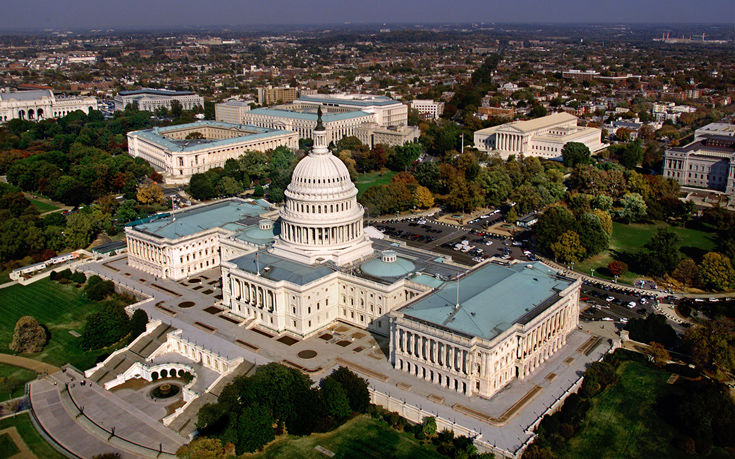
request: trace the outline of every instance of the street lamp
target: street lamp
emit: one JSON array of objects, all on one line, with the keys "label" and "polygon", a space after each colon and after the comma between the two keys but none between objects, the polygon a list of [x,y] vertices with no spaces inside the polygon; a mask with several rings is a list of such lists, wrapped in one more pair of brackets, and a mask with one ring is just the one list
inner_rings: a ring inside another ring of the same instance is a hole
[{"label": "street lamp", "polygon": [[591,268],[591,277],[594,277],[594,268]]}]

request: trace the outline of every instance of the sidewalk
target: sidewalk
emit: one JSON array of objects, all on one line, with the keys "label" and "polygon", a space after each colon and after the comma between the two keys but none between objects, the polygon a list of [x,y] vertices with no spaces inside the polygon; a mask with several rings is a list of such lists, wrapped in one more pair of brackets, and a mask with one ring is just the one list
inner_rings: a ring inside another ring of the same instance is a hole
[{"label": "sidewalk", "polygon": [[51,374],[60,371],[58,367],[28,358],[19,356],[0,353],[0,363],[27,369],[40,374],[44,373],[47,374]]}]

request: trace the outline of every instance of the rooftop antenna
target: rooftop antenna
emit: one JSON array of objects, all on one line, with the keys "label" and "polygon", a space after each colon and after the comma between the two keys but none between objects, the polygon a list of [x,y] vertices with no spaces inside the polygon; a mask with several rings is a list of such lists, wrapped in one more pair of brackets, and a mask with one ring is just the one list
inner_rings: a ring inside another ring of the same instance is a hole
[{"label": "rooftop antenna", "polygon": [[259,254],[260,253],[256,252],[255,257],[256,266],[257,276],[260,276],[259,261]]},{"label": "rooftop antenna", "polygon": [[174,197],[175,196],[171,195],[172,213],[171,211],[172,222],[175,222],[175,204]]},{"label": "rooftop antenna", "polygon": [[459,294],[460,290],[460,278],[462,273],[458,273],[456,277],[456,284],[457,282],[456,291],[456,300],[455,309],[459,309],[460,307],[460,302],[459,298],[460,298]]}]

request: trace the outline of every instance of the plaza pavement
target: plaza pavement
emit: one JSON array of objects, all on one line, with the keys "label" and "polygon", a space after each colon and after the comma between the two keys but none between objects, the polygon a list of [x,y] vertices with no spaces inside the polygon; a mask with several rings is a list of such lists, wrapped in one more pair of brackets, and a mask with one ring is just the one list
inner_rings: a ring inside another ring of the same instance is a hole
[{"label": "plaza pavement", "polygon": [[[279,362],[305,370],[316,380],[330,373],[333,368],[345,364],[365,377],[374,389],[477,432],[482,440],[510,452],[517,451],[532,435],[527,429],[570,387],[579,380],[588,365],[602,357],[610,348],[610,340],[604,339],[593,348],[580,351],[595,330],[576,330],[569,336],[567,345],[525,380],[515,380],[493,398],[468,397],[392,368],[386,356],[387,338],[373,335],[364,330],[337,321],[322,332],[305,340],[298,340],[290,345],[277,340],[282,337],[266,330],[249,329],[245,322],[238,324],[224,318],[225,310],[205,309],[218,303],[218,289],[207,295],[193,289],[199,285],[208,285],[219,278],[219,269],[214,269],[191,277],[199,278],[200,282],[175,281],[160,279],[151,279],[148,275],[128,267],[124,256],[101,263],[89,263],[83,266],[84,271],[97,273],[126,287],[155,298],[140,305],[152,319],[158,319],[174,328],[182,329],[185,337],[230,358],[238,356],[258,365]],[[501,418],[524,398],[525,402],[504,422],[485,422],[456,410],[452,406],[461,405],[490,418]],[[305,350],[316,351],[316,357],[300,358],[298,353]],[[204,323],[215,330],[211,331],[194,326],[195,322]],[[195,306],[183,308],[177,305],[184,301],[192,301]]]},{"label": "plaza pavement", "polygon": [[29,391],[33,414],[41,425],[46,434],[70,453],[80,457],[90,457],[107,452],[117,452],[123,457],[175,457],[175,451],[189,440],[167,428],[151,416],[109,391],[90,381],[69,366],[60,371],[43,379],[31,381]]}]

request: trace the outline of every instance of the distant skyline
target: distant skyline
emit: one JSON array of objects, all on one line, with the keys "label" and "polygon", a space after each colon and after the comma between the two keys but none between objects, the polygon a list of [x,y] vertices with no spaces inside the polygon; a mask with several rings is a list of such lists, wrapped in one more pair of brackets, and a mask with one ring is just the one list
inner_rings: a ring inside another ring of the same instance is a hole
[{"label": "distant skyline", "polygon": [[212,0],[205,2],[194,0],[3,0],[0,4],[0,30],[53,28],[88,29],[109,28],[134,29],[161,29],[192,26],[243,26],[265,24],[287,24],[396,23],[632,23],[652,23],[665,24],[700,23],[735,24],[735,0],[622,0],[603,2],[575,0],[518,0],[510,1],[484,0],[399,0],[395,1],[375,0]]}]

